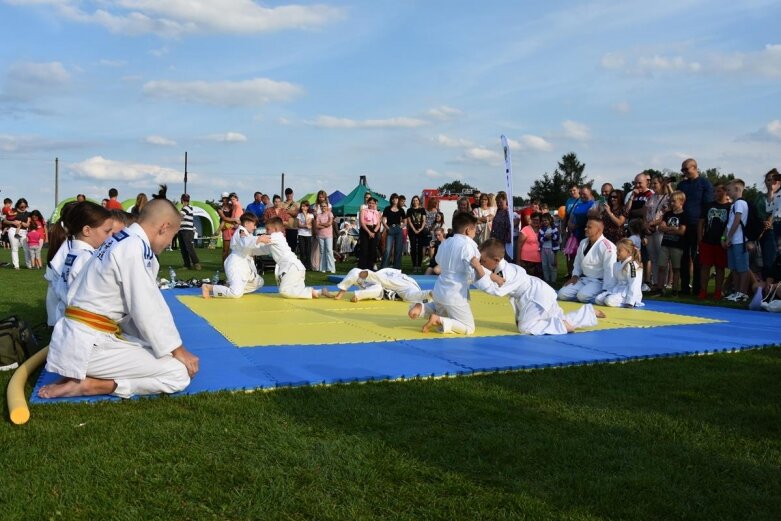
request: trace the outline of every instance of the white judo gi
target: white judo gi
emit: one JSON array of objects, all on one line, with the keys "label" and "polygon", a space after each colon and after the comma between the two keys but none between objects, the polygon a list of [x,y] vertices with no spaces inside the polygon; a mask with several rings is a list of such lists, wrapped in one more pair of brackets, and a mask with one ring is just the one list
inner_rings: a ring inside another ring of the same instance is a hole
[{"label": "white judo gi", "polygon": [[48,283],[46,298],[47,321],[47,325],[53,327],[59,319],[63,316],[65,308],[65,300],[58,297],[55,285],[60,278],[64,265],[66,257],[70,250],[72,241],[68,238],[60,247],[51,261],[47,263],[44,278]]},{"label": "white judo gi", "polygon": [[75,239],[67,242],[70,244],[70,248],[65,257],[59,277],[53,284],[54,291],[59,301],[57,308],[63,313],[67,304],[67,297],[69,289],[85,265],[91,258],[96,250],[86,242]]},{"label": "white judo gi", "polygon": [[616,246],[603,236],[599,236],[586,255],[585,251],[589,244],[589,239],[585,238],[580,242],[574,262],[573,273],[579,280],[573,284],[566,285],[559,289],[558,296],[560,300],[577,300],[584,303],[591,302],[599,294],[614,285],[613,278],[613,265],[616,261]]},{"label": "white judo gi", "polygon": [[239,226],[232,238],[230,244],[231,252],[225,261],[224,265],[228,286],[220,285],[213,285],[212,294],[216,297],[239,298],[248,293],[253,292],[264,285],[264,280],[258,273],[253,256],[262,254],[257,242],[257,237],[252,235],[245,227]]},{"label": "white judo gi", "polygon": [[643,274],[642,269],[630,258],[623,261],[616,261],[612,268],[614,285],[610,287],[595,297],[595,303],[598,305],[604,305],[612,307],[633,307],[642,306],[642,284]]},{"label": "white judo gi", "polygon": [[575,328],[589,327],[597,325],[597,318],[592,304],[586,304],[576,311],[565,314],[558,304],[556,291],[541,279],[528,275],[522,267],[500,260],[495,271],[506,281],[500,286],[491,280],[489,271],[485,270],[485,275],[474,283],[477,288],[491,295],[502,297],[508,296],[514,312],[516,324],[521,333],[532,335],[560,335],[568,333],[565,321],[569,323]]},{"label": "white judo gi", "polygon": [[[136,223],[116,234],[98,249],[68,292],[68,308],[65,316],[57,322],[50,343],[46,369],[66,377],[84,380],[86,376],[116,381],[116,388],[113,394],[125,398],[139,394],[172,393],[185,389],[191,383],[186,367],[169,353],[183,345],[170,312],[156,283],[159,266],[144,230]],[[116,324],[122,330],[120,335],[104,332],[67,315],[72,308],[84,310]]]},{"label": "white judo gi", "polygon": [[270,254],[276,263],[275,274],[281,296],[288,298],[312,299],[312,288],[305,286],[305,267],[288,245],[285,235],[281,232],[274,232],[269,235],[271,243],[258,245],[262,255]]},{"label": "white judo gi", "polygon": [[471,335],[475,330],[475,324],[469,301],[469,286],[474,278],[474,271],[470,263],[472,258],[481,256],[474,240],[463,234],[456,234],[452,237],[447,239],[440,245],[435,258],[442,271],[437,280],[431,293],[433,300],[423,305],[423,312],[420,317],[427,318],[434,312],[441,317],[443,333],[455,333]]},{"label": "white judo gi", "polygon": [[[387,295],[385,291],[396,293],[404,302],[423,302],[430,298],[430,291],[422,291],[416,280],[397,269],[391,268],[384,268],[376,271],[352,268],[337,286],[341,291],[348,291],[354,284],[362,288],[354,292],[357,301],[370,299],[381,300]],[[367,271],[367,279],[360,279],[359,274],[363,271]]]}]

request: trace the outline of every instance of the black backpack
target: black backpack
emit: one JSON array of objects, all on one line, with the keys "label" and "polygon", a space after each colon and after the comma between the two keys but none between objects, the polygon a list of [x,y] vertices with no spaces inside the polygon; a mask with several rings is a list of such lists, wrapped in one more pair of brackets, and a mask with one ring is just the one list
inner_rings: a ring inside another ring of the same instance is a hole
[{"label": "black backpack", "polygon": [[[737,200],[743,200],[747,203],[748,209],[747,221],[745,225],[740,221],[744,237],[744,243],[750,241],[755,241],[759,239],[764,230],[764,224],[758,213],[757,208],[753,202],[741,198]],[[733,213],[734,211],[734,205],[733,207]]]},{"label": "black backpack", "polygon": [[11,316],[4,319],[0,320],[0,368],[16,364],[20,364],[34,354],[40,349],[35,335],[27,323],[16,316]]}]

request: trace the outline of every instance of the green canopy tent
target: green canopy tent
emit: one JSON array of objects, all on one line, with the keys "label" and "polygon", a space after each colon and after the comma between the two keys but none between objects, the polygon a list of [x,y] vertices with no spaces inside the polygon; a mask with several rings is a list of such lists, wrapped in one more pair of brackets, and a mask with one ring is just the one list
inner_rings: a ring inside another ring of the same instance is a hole
[{"label": "green canopy tent", "polygon": [[312,192],[307,194],[298,200],[299,203],[306,201],[311,204],[313,204],[316,200],[317,196],[317,192]]},{"label": "green canopy tent", "polygon": [[[67,204],[71,202],[75,202],[77,197],[70,197],[59,202],[57,206],[52,214],[49,219],[48,223],[56,223],[60,218],[61,212],[63,207]],[[101,202],[90,198],[87,198],[88,201],[98,204]]]},{"label": "green canopy tent", "polygon": [[364,200],[364,195],[367,191],[372,193],[373,197],[378,200],[378,210],[382,212],[391,203],[363,184],[358,184],[355,188],[340,201],[332,206],[332,210],[335,216],[344,216],[357,215]]}]

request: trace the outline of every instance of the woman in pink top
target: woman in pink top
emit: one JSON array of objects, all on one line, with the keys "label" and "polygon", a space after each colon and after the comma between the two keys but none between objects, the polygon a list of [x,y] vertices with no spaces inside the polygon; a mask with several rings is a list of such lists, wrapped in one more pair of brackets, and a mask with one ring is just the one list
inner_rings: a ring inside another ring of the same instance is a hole
[{"label": "woman in pink top", "polygon": [[321,211],[315,217],[315,223],[316,233],[320,254],[320,260],[319,267],[321,272],[335,273],[335,262],[333,252],[333,215],[329,208],[328,201],[321,203],[319,210]]},{"label": "woman in pink top", "polygon": [[536,212],[531,215],[530,224],[521,228],[518,238],[519,258],[519,264],[526,270],[528,274],[540,277],[542,276],[542,269],[540,247],[538,237],[539,228],[540,228],[541,217],[539,212]]},{"label": "woman in pink top", "polygon": [[377,200],[373,197],[369,199],[367,208],[361,210],[359,221],[360,226],[359,239],[359,258],[358,267],[362,269],[373,269],[376,262],[379,237],[380,214],[377,208]]}]

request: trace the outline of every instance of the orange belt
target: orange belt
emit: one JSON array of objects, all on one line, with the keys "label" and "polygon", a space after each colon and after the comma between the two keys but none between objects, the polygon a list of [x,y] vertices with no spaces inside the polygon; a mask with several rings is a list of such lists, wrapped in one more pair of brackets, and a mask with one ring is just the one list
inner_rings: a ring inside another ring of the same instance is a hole
[{"label": "orange belt", "polygon": [[65,317],[76,321],[86,325],[98,331],[111,334],[118,336],[122,333],[118,324],[112,320],[102,315],[98,314],[76,307],[69,306],[65,310]]}]

